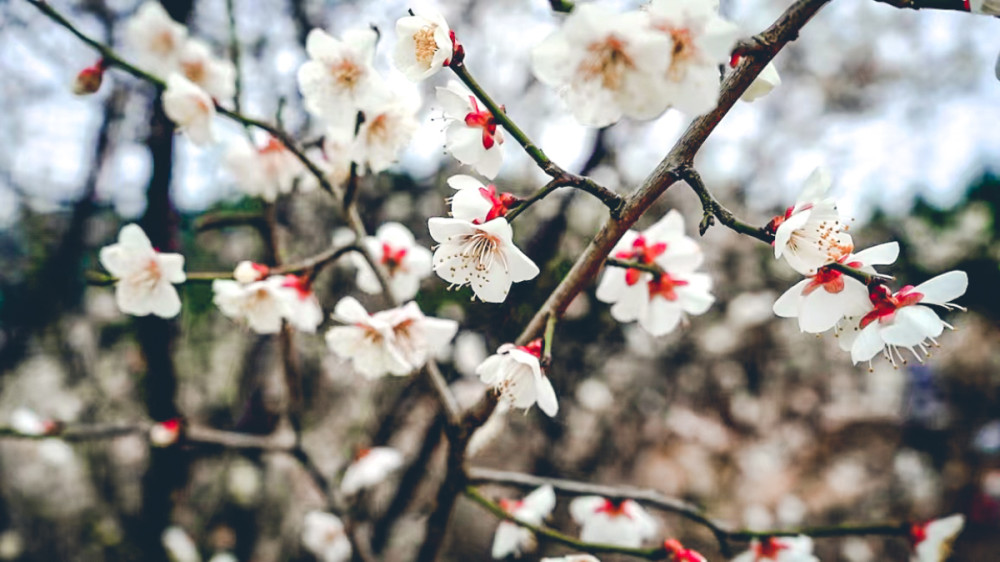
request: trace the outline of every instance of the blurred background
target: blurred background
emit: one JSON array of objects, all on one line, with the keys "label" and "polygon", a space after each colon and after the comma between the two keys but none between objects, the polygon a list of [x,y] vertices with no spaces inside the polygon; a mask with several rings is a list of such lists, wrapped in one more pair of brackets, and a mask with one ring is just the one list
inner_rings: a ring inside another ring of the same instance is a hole
[{"label": "blurred background", "polygon": [[[662,339],[614,321],[590,288],[574,302],[557,332],[552,379],[562,404],[558,418],[515,414],[470,464],[601,483],[647,486],[698,504],[719,520],[755,529],[929,518],[961,511],[969,521],[953,556],[956,560],[993,561],[1000,544],[1000,304],[994,293],[1000,286],[1000,83],[993,71],[1000,45],[1000,19],[959,13],[900,10],[868,0],[835,0],[774,60],[784,83],[762,101],[737,104],[699,154],[695,164],[717,198],[750,223],[761,224],[793,202],[805,177],[818,165],[830,167],[842,212],[858,219],[852,230],[858,248],[898,239],[903,254],[891,272],[901,284],[915,284],[953,268],[969,272],[970,287],[933,357],[925,365],[854,367],[830,335],[813,337],[770,312],[774,300],[798,279],[766,246],[715,226],[702,239],[719,300],[710,312]],[[243,130],[219,119],[225,142],[203,150],[172,134],[150,87],[112,69],[96,96],[74,97],[69,86],[79,70],[95,62],[96,54],[23,0],[0,2],[0,109],[0,426],[21,406],[66,423],[142,422],[179,416],[203,426],[267,434],[285,402],[277,339],[249,333],[217,312],[207,284],[182,286],[183,312],[174,322],[132,318],[118,313],[111,288],[86,286],[84,271],[99,269],[96,256],[126,222],[140,222],[159,249],[183,252],[187,271],[226,271],[243,259],[264,260],[265,246],[252,228],[204,228],[206,217],[263,210],[259,202],[245,197],[220,165],[226,139],[238,139]],[[302,467],[287,454],[187,448],[151,451],[143,435],[82,442],[0,438],[0,560],[164,560],[160,534],[169,523],[184,528],[206,558],[226,550],[242,560],[313,560],[300,545],[303,513],[323,507],[323,499]],[[324,473],[335,478],[360,447],[387,444],[402,450],[408,467],[357,505],[380,560],[409,560],[420,541],[444,460],[435,400],[417,378],[367,381],[327,351],[320,335],[293,338],[304,379],[304,445]],[[563,20],[541,0],[448,2],[440,7],[467,50],[467,67],[516,122],[556,161],[626,195],[652,170],[691,119],[673,110],[652,122],[623,122],[598,132],[578,126],[554,93],[533,80],[528,63],[531,48]],[[608,216],[590,196],[559,192],[532,208],[516,222],[518,243],[543,269],[536,281],[518,284],[503,306],[469,302],[469,291],[449,292],[437,277],[425,280],[417,300],[425,313],[461,320],[463,329],[441,365],[462,399],[472,403],[482,391],[473,369],[489,352],[517,335]],[[281,105],[284,125],[302,140],[321,134],[302,108],[295,80],[307,31],[318,26],[335,34],[372,23],[382,31],[376,66],[389,74],[395,22],[413,3],[234,0],[245,114],[272,119]],[[444,72],[423,85],[422,125],[396,167],[361,180],[360,209],[370,232],[387,220],[403,222],[429,247],[426,218],[446,213],[447,176],[468,172],[443,152],[443,122],[432,89],[448,80]],[[290,261],[326,249],[342,224],[327,194],[315,191],[279,199],[279,246]],[[446,560],[486,560],[496,520],[477,506],[459,499],[446,545]],[[126,0],[51,1],[84,31],[116,46],[137,3]],[[178,0],[163,4],[223,57],[230,51],[225,0]],[[820,559],[856,562],[908,559],[903,539],[818,539]],[[721,8],[748,36],[771,24],[789,0],[728,0]],[[528,194],[546,180],[511,140],[497,184],[502,191]],[[321,274],[315,287],[327,313],[347,293],[379,307],[355,289],[355,270],[346,262]],[[677,184],[637,226],[644,227],[673,207],[683,211],[693,236],[702,213],[695,194]],[[710,533],[667,514],[661,531],[721,560]],[[576,533],[561,500],[552,526]],[[516,490],[485,487],[493,497],[516,496]],[[543,544],[542,553],[564,553],[561,547]]]}]

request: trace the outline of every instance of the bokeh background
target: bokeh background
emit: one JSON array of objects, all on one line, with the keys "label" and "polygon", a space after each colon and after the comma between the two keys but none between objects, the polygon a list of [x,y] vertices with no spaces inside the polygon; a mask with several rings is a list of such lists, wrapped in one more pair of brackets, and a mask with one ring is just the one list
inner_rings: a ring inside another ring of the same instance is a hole
[{"label": "bokeh background", "polygon": [[[701,505],[714,517],[754,529],[928,518],[961,511],[970,521],[956,548],[955,560],[994,561],[1000,548],[1000,302],[994,293],[1000,288],[1000,84],[993,70],[1000,46],[1000,19],[959,13],[901,10],[869,0],[835,0],[775,60],[784,83],[767,98],[735,106],[695,160],[715,196],[749,222],[762,224],[793,201],[804,179],[818,164],[831,168],[842,210],[857,219],[852,230],[858,248],[898,239],[903,254],[891,271],[902,284],[916,284],[951,268],[968,270],[971,286],[940,347],[925,366],[853,366],[832,337],[800,334],[794,322],[775,318],[770,305],[797,277],[758,242],[715,227],[702,238],[719,300],[710,312],[662,339],[614,321],[590,288],[575,301],[558,330],[552,378],[562,403],[558,418],[514,414],[471,464],[603,483],[648,486]],[[169,133],[150,87],[112,70],[99,94],[79,99],[69,92],[73,76],[97,56],[23,0],[0,2],[0,353],[0,426],[20,405],[68,423],[138,422],[180,415],[200,425],[267,434],[285,401],[277,342],[245,331],[215,310],[207,284],[183,286],[184,311],[176,321],[161,324],[121,315],[107,287],[87,287],[83,276],[123,223],[139,221],[162,248],[183,252],[189,271],[229,269],[241,259],[261,259],[265,247],[251,228],[202,229],[204,217],[261,210],[220,167],[225,144],[202,150]],[[303,513],[324,505],[307,474],[288,454],[193,449],[173,452],[167,461],[140,434],[83,443],[0,439],[0,560],[161,560],[160,532],[169,523],[185,528],[204,555],[230,550],[241,560],[312,560],[299,544]],[[325,473],[335,478],[361,446],[389,444],[403,450],[409,467],[357,508],[371,523],[376,551],[385,560],[409,560],[419,542],[444,466],[434,398],[417,379],[366,381],[327,351],[319,335],[295,337],[305,383],[305,445]],[[440,6],[466,48],[469,70],[553,159],[626,195],[653,169],[691,118],[671,110],[653,122],[623,122],[598,132],[577,125],[553,92],[532,79],[529,51],[563,19],[542,0],[448,2]],[[484,354],[517,335],[608,215],[601,205],[584,194],[557,193],[517,220],[518,243],[543,269],[535,282],[519,284],[503,306],[479,304],[432,277],[416,299],[426,313],[461,320],[462,331],[441,365],[462,398],[472,402],[482,390],[472,373]],[[389,74],[394,22],[412,3],[235,0],[245,113],[271,119],[281,105],[284,125],[303,140],[322,133],[303,111],[295,80],[307,31],[320,26],[334,33],[373,23],[382,31],[377,66]],[[432,90],[447,80],[444,72],[422,87],[422,125],[396,168],[361,181],[360,208],[370,231],[388,219],[403,222],[429,247],[426,218],[445,213],[446,177],[464,171],[443,150],[443,124]],[[325,250],[342,224],[325,193],[284,197],[277,206],[280,247],[290,259]],[[453,561],[486,559],[496,521],[476,505],[459,500],[445,556]],[[122,23],[138,6],[127,0],[51,2],[88,33],[120,46]],[[225,0],[175,0],[166,7],[222,55],[229,49]],[[898,538],[819,539],[820,559],[857,562],[907,559],[907,544]],[[749,35],[771,24],[789,0],[728,0],[721,9]],[[511,141],[497,183],[504,192],[529,193],[546,179]],[[342,296],[356,293],[353,269],[347,264],[322,273],[316,286],[327,311]],[[640,227],[674,207],[685,213],[692,236],[701,214],[695,194],[678,184],[660,200]],[[673,516],[662,516],[662,531],[721,560],[709,533]],[[561,500],[552,526],[576,532]],[[220,120],[227,139],[243,131]],[[486,487],[496,497],[518,492]]]}]

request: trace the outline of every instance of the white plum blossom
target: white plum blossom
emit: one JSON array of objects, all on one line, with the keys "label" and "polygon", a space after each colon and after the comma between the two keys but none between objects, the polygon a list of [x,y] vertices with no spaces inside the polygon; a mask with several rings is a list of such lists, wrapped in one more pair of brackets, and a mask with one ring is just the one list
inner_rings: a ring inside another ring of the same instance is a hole
[{"label": "white plum blossom", "polygon": [[121,229],[117,243],[102,248],[99,255],[100,263],[116,280],[116,302],[120,310],[127,314],[138,316],[154,315],[170,319],[181,311],[181,301],[173,284],[182,283],[187,279],[183,270],[184,256],[174,253],[161,253],[154,249],[145,233],[138,225],[128,224]]},{"label": "white plum blossom", "polygon": [[420,104],[418,94],[414,91],[408,91],[397,94],[383,96],[365,107],[364,112],[364,120],[357,132],[352,145],[352,158],[363,171],[366,167],[373,173],[382,172],[396,162],[399,154],[410,142],[419,125],[415,116]]},{"label": "white plum blossom", "polygon": [[[535,525],[539,525],[550,515],[556,504],[556,498],[553,488],[549,485],[544,485],[530,493],[520,500],[501,499],[499,503],[505,512],[521,521]],[[536,545],[533,532],[510,521],[501,521],[495,533],[492,548],[492,558],[497,559],[503,559],[511,555],[518,557],[527,552],[533,551]]]},{"label": "white plum blossom", "polygon": [[411,302],[402,307],[369,314],[354,297],[346,297],[337,302],[332,318],[346,325],[331,328],[326,335],[327,346],[339,357],[352,360],[353,367],[360,374],[368,378],[377,378],[388,374],[404,376],[423,366],[427,360],[447,345],[457,331],[459,324],[455,321],[424,316],[416,304]]},{"label": "white plum blossom", "polygon": [[212,284],[213,301],[224,315],[239,322],[245,322],[250,329],[259,334],[274,334],[280,332],[286,308],[283,303],[280,289],[285,281],[281,276],[274,276],[265,280],[246,283],[230,280],[215,279]]},{"label": "white plum blossom", "polygon": [[945,562],[950,556],[953,543],[964,527],[965,519],[960,513],[939,519],[933,520],[927,523],[911,525],[910,538],[915,552],[911,557],[911,562]]},{"label": "white plum blossom", "polygon": [[451,213],[452,218],[464,220],[477,224],[488,222],[496,218],[505,216],[506,212],[516,205],[520,200],[511,193],[498,193],[496,188],[493,184],[485,185],[474,177],[466,175],[454,175],[447,180],[447,184],[457,191],[450,199]]},{"label": "white plum blossom", "polygon": [[813,554],[813,543],[810,537],[803,535],[797,536],[780,536],[768,537],[761,540],[756,538],[752,540],[748,549],[734,558],[731,562],[819,562],[819,558]]},{"label": "white plum blossom", "polygon": [[824,168],[817,168],[809,177],[795,205],[787,209],[784,215],[774,217],[767,225],[767,230],[774,233],[774,251],[776,259],[783,257],[792,268],[805,275],[815,274],[818,268],[841,259],[853,250],[853,240],[847,232],[848,226],[841,218],[834,200],[825,196],[832,182],[829,174]]},{"label": "white plum blossom", "polygon": [[201,558],[196,545],[192,538],[179,526],[172,525],[163,530],[161,537],[161,541],[169,559],[173,562],[200,562]]},{"label": "white plum blossom", "polygon": [[171,18],[160,2],[153,0],[146,0],[126,23],[124,34],[127,52],[134,56],[138,66],[161,77],[165,77],[177,70],[178,58],[187,39],[187,28]]},{"label": "white plum blossom", "polygon": [[351,543],[341,520],[331,513],[319,511],[311,511],[304,517],[301,539],[304,546],[311,553],[321,562],[345,562],[350,560],[352,551]]},{"label": "white plum blossom", "polygon": [[167,86],[162,95],[163,110],[166,114],[188,138],[195,145],[202,146],[214,143],[216,139],[213,127],[213,121],[216,114],[214,102],[207,93],[182,75],[174,73],[167,78]]},{"label": "white plum blossom", "polygon": [[308,275],[299,275],[289,274],[282,276],[273,276],[263,282],[272,284],[272,288],[280,304],[282,315],[292,326],[301,331],[309,333],[315,333],[317,328],[323,319],[323,313],[321,305],[311,287],[312,281]]},{"label": "white plum blossom", "polygon": [[441,13],[429,10],[413,11],[412,15],[401,18],[396,22],[397,42],[394,53],[394,65],[409,79],[416,82],[423,80],[433,75],[450,63],[455,48],[454,35]]},{"label": "white plum blossom", "polygon": [[400,468],[403,463],[403,458],[401,453],[395,449],[388,447],[374,447],[360,451],[353,463],[345,471],[341,484],[341,492],[347,495],[352,495],[364,489],[372,487],[382,482],[391,474]]},{"label": "white plum blossom", "polygon": [[998,16],[1000,16],[1000,0],[967,0],[966,4],[970,12]]},{"label": "white plum blossom", "polygon": [[776,68],[772,61],[764,67],[759,74],[747,88],[741,96],[741,100],[747,102],[752,102],[769,94],[772,90],[781,85],[781,80]]},{"label": "white plum blossom", "polygon": [[667,75],[670,68],[673,42],[669,36],[651,27],[649,14],[643,10],[617,14],[605,6],[588,3],[577,5],[560,29],[533,48],[532,55],[532,68],[536,77],[545,84],[556,88],[576,119],[586,126],[601,127],[617,122],[623,115],[638,119],[648,119],[663,113],[667,104]]},{"label": "white plum blossom", "polygon": [[552,558],[542,558],[540,562],[600,562],[600,560],[593,556],[588,554],[575,554],[562,557]]},{"label": "white plum blossom", "polygon": [[642,544],[655,536],[658,528],[657,521],[644,510],[638,503],[631,499],[613,500],[598,496],[583,496],[575,499],[570,503],[569,510],[572,517],[581,526],[580,539],[584,542],[612,545],[638,549]]},{"label": "white plum blossom", "polygon": [[653,27],[667,35],[672,43],[670,65],[666,74],[667,83],[666,96],[672,106],[690,115],[698,115],[706,113],[714,108],[719,97],[720,83],[719,67],[729,59],[731,50],[738,36],[738,27],[718,16],[718,6],[705,0],[653,0],[647,7]]},{"label": "white plum blossom", "polygon": [[[864,283],[828,266],[824,266],[786,291],[773,305],[773,311],[778,317],[797,318],[800,330],[809,333],[821,333],[831,329],[844,317],[859,316],[871,308],[868,291]],[[874,265],[886,265],[894,263],[900,251],[897,241],[883,244],[843,257],[837,262],[870,274],[875,274]]]},{"label": "white plum blossom", "polygon": [[235,84],[236,70],[232,62],[226,59],[218,58],[213,56],[209,47],[205,42],[197,39],[188,39],[182,47],[178,55],[179,70],[186,78],[201,88],[211,97],[218,100],[231,99],[235,94]]},{"label": "white plum blossom", "polygon": [[629,230],[616,245],[612,255],[616,258],[659,268],[663,272],[658,274],[634,268],[608,267],[598,286],[596,296],[601,302],[612,303],[611,315],[620,322],[638,321],[641,327],[655,337],[674,331],[687,314],[696,315],[704,314],[715,301],[711,293],[712,279],[707,274],[696,271],[703,261],[702,251],[696,242],[685,235],[683,217],[675,210],[671,210],[666,216],[641,233]]},{"label": "white plum blossom", "polygon": [[946,309],[963,309],[949,302],[965,294],[968,284],[968,275],[962,271],[952,271],[937,276],[915,287],[905,286],[895,293],[883,284],[877,284],[869,288],[869,304],[859,321],[854,317],[846,319],[840,325],[839,343],[842,349],[849,349],[854,363],[870,361],[881,352],[894,366],[905,361],[900,348],[909,349],[918,361],[922,361],[921,355],[929,355],[928,345],[937,345],[936,338],[940,336],[945,328],[954,329],[951,325],[941,320],[929,305],[936,305]]},{"label": "white plum blossom", "polygon": [[[373,236],[366,237],[364,243],[369,253],[381,264],[388,275],[389,285],[394,297],[401,301],[411,300],[418,293],[421,280],[430,276],[432,255],[429,250],[417,244],[413,234],[402,224],[395,222],[388,222],[381,225]],[[357,283],[359,289],[370,294],[379,294],[382,288],[377,277],[363,256],[354,253],[352,259],[358,268]]]},{"label": "white plum blossom", "polygon": [[241,137],[229,146],[224,158],[224,165],[236,180],[237,186],[249,196],[258,196],[268,202],[274,202],[279,194],[291,193],[297,179],[304,172],[304,165],[284,144],[274,137],[270,137],[265,145],[259,148],[250,143],[247,139]]},{"label": "white plum blossom", "polygon": [[535,404],[548,416],[553,417],[558,413],[558,401],[550,380],[542,371],[540,363],[542,348],[542,339],[537,339],[524,346],[517,346],[513,344],[505,344],[499,347],[496,354],[490,356],[475,370],[484,384],[488,385],[496,391],[501,400],[516,408],[528,409]]},{"label": "white plum blossom", "polygon": [[443,279],[456,287],[468,285],[473,289],[474,295],[485,302],[499,303],[504,301],[513,283],[532,279],[539,274],[539,268],[513,243],[511,226],[502,216],[480,224],[457,218],[434,217],[429,219],[428,226],[432,238],[440,244],[433,254],[433,269]]},{"label": "white plum blossom", "polygon": [[462,163],[471,166],[479,173],[488,178],[494,178],[499,171],[503,159],[502,145],[504,138],[502,130],[498,129],[494,115],[483,105],[481,101],[458,81],[452,79],[446,87],[440,87],[436,89],[438,101],[442,106],[448,124],[445,131],[446,137],[445,149]]},{"label": "white plum blossom", "polygon": [[386,86],[372,65],[378,35],[372,28],[347,30],[340,41],[320,29],[313,29],[307,36],[306,49],[310,59],[299,68],[297,78],[307,111],[334,126],[353,128],[357,118],[357,110],[371,98],[383,95]]}]

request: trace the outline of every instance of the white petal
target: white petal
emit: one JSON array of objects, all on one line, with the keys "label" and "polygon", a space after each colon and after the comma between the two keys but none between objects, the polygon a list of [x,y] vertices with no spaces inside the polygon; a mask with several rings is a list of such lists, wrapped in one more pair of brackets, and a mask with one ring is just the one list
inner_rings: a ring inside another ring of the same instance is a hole
[{"label": "white petal", "polygon": [[879,265],[886,265],[894,263],[898,257],[900,249],[898,242],[889,242],[859,251],[849,258],[848,261],[859,261],[866,266]]},{"label": "white petal", "polygon": [[333,313],[335,319],[346,324],[369,324],[371,317],[361,304],[354,297],[343,297],[335,306]]},{"label": "white petal", "polygon": [[859,332],[851,348],[851,356],[854,364],[864,361],[868,361],[875,357],[878,353],[884,349],[885,344],[881,337],[879,328],[878,321],[874,321]]},{"label": "white petal", "polygon": [[779,298],[773,305],[773,311],[777,316],[785,318],[794,318],[799,316],[803,295],[803,290],[808,286],[811,281],[810,279],[804,279],[793,286],[784,293]]},{"label": "white petal", "polygon": [[933,310],[925,306],[912,305],[903,307],[896,311],[892,323],[881,330],[881,337],[888,344],[906,347],[912,347],[918,345],[928,338],[936,338],[943,332],[944,324]]},{"label": "white petal", "polygon": [[915,287],[915,291],[924,295],[920,302],[928,304],[945,304],[965,294],[968,286],[968,275],[963,271],[952,271],[939,275]]},{"label": "white petal", "polygon": [[558,412],[558,400],[550,380],[544,374],[535,379],[536,393],[536,398],[538,406],[544,413],[550,417],[555,417]]},{"label": "white petal", "polygon": [[681,306],[677,302],[658,297],[654,297],[650,301],[649,305],[645,313],[639,317],[639,325],[652,335],[658,337],[666,334],[674,330],[679,324],[682,314]]},{"label": "white petal", "polygon": [[556,497],[552,486],[548,485],[544,485],[528,494],[523,500],[524,507],[521,509],[527,509],[539,516],[542,520],[549,515],[555,507],[556,501]]}]

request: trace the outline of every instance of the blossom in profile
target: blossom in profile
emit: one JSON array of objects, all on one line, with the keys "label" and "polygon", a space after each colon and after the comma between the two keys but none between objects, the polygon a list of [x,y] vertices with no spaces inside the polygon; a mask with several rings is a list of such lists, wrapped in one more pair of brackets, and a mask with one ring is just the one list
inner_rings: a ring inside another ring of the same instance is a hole
[{"label": "blossom in profile", "polygon": [[440,87],[436,89],[438,101],[442,106],[447,124],[445,149],[462,163],[470,166],[485,177],[493,179],[497,174],[502,164],[502,146],[504,139],[502,130],[498,128],[495,117],[474,94],[456,80],[451,80],[446,87]]},{"label": "blossom in profile", "polygon": [[149,439],[151,444],[157,447],[167,447],[176,443],[180,439],[182,428],[182,421],[178,418],[173,418],[153,424],[150,428],[149,433]]},{"label": "blossom in profile", "polygon": [[628,231],[616,245],[612,255],[618,259],[658,268],[659,273],[633,268],[607,267],[595,293],[599,300],[612,304],[611,315],[620,322],[638,321],[640,326],[652,335],[661,336],[674,330],[687,315],[699,315],[705,313],[714,302],[711,277],[696,270],[703,261],[703,253],[695,241],[685,235],[683,218],[677,210],[673,210],[644,232]]},{"label": "blossom in profile", "polygon": [[321,29],[313,29],[307,36],[306,49],[310,59],[299,68],[297,78],[307,111],[334,126],[353,128],[356,120],[357,110],[371,98],[383,95],[386,86],[383,79],[372,66],[378,34],[371,28],[347,30],[341,39],[334,38]]},{"label": "blossom in profile", "polygon": [[200,562],[201,558],[196,545],[194,541],[183,528],[175,525],[171,525],[162,532],[161,541],[169,559],[173,562]]},{"label": "blossom in profile", "polygon": [[481,224],[492,220],[498,217],[504,217],[508,211],[520,203],[520,199],[510,193],[499,193],[495,185],[491,184],[485,185],[474,177],[466,175],[454,175],[447,180],[447,184],[457,192],[449,199],[451,215],[454,218],[469,221],[475,224]]},{"label": "blossom in profile", "polygon": [[[500,505],[507,513],[521,521],[539,526],[551,513],[555,506],[556,500],[553,488],[547,484],[530,493],[520,500],[500,499]],[[531,531],[510,521],[501,521],[496,530],[492,547],[492,558],[497,559],[504,559],[511,555],[518,557],[525,553],[532,551],[536,545],[536,539]]]},{"label": "blossom in profile", "polygon": [[235,280],[240,283],[244,284],[248,284],[265,279],[270,273],[270,269],[268,266],[247,260],[238,263],[233,274]]},{"label": "blossom in profile", "polygon": [[53,420],[42,418],[33,410],[22,406],[15,409],[10,416],[10,427],[16,432],[22,435],[31,436],[39,436],[51,434],[58,429],[59,423]]},{"label": "blossom in profile", "polygon": [[203,146],[214,143],[216,139],[213,124],[216,113],[214,102],[207,93],[182,75],[174,73],[167,78],[167,87],[162,95],[163,109],[169,119],[174,122],[193,144]]},{"label": "blossom in profile", "polygon": [[102,248],[99,255],[100,263],[116,280],[116,302],[120,310],[127,314],[138,316],[154,315],[170,319],[181,311],[181,301],[173,285],[186,281],[183,256],[175,253],[162,253],[155,250],[144,232],[138,225],[128,224],[121,229],[117,243]]},{"label": "blossom in profile", "polygon": [[542,371],[540,362],[542,351],[542,339],[537,339],[525,346],[518,346],[508,343],[499,347],[496,354],[490,356],[475,370],[482,382],[494,389],[502,401],[516,408],[527,409],[536,404],[547,416],[554,417],[558,411],[558,401],[550,380]]},{"label": "blossom in profile", "polygon": [[781,85],[780,75],[771,61],[761,71],[758,76],[754,79],[741,96],[741,100],[747,102],[752,102],[768,94],[777,87]]},{"label": "blossom in profile", "polygon": [[956,514],[925,523],[912,525],[910,531],[910,538],[914,551],[911,557],[911,562],[944,562],[950,557],[952,546],[964,527],[965,519],[962,514]]},{"label": "blossom in profile", "polygon": [[267,143],[260,147],[256,147],[245,138],[241,137],[228,146],[223,162],[224,166],[236,180],[237,187],[250,196],[258,196],[268,202],[274,202],[280,194],[290,194],[297,179],[303,174],[304,166],[297,156],[288,149],[284,144],[274,137],[269,137]]},{"label": "blossom in profile", "polygon": [[352,495],[364,489],[372,487],[386,480],[390,475],[401,467],[403,463],[403,458],[401,453],[395,449],[388,447],[375,447],[362,450],[345,472],[341,484],[341,491],[347,495]]},{"label": "blossom in profile", "polygon": [[183,45],[178,55],[179,71],[189,80],[204,90],[208,95],[217,100],[226,100],[232,98],[235,94],[236,69],[231,61],[213,56],[209,47],[205,42],[197,39],[188,39]]},{"label": "blossom in profile", "polygon": [[[773,310],[778,317],[797,318],[800,330],[809,333],[821,333],[831,329],[843,318],[862,315],[870,308],[868,290],[865,284],[829,266],[824,266],[789,289],[774,303]],[[874,265],[886,265],[894,263],[899,253],[898,242],[890,242],[844,256],[837,262],[870,274],[875,274]]]},{"label": "blossom in profile", "polygon": [[732,560],[732,562],[819,562],[819,558],[813,554],[813,542],[810,537],[803,535],[797,536],[775,536],[752,540],[747,551],[745,551]]},{"label": "blossom in profile", "polygon": [[303,546],[321,562],[345,562],[350,560],[352,552],[351,544],[342,521],[336,516],[330,513],[321,511],[311,511],[304,517],[301,538]]},{"label": "blossom in profile", "polygon": [[[410,300],[418,293],[421,280],[430,276],[432,255],[430,251],[417,243],[411,231],[402,224],[395,222],[388,222],[381,225],[373,236],[366,237],[364,243],[368,251],[382,266],[388,277],[390,289],[397,300],[404,301]],[[381,294],[382,288],[376,275],[363,256],[353,253],[352,258],[358,269],[357,282],[359,289],[370,294]]]},{"label": "blossom in profile", "polygon": [[602,127],[618,121],[623,115],[638,119],[649,119],[661,114],[669,103],[667,77],[671,65],[674,43],[670,37],[651,26],[649,13],[638,10],[617,15],[605,6],[588,3],[577,5],[560,29],[534,47],[532,54],[532,70],[541,82],[555,88],[578,121],[587,126]]},{"label": "blossom in profile", "polygon": [[387,374],[405,376],[422,367],[427,361],[448,344],[457,331],[458,323],[451,320],[425,317],[415,303],[411,302],[401,307],[371,314],[353,297],[345,297],[338,302],[334,309],[333,319],[345,325],[332,327],[326,334],[327,346],[339,357],[351,360],[355,371],[368,378],[377,378]]},{"label": "blossom in profile", "polygon": [[828,171],[818,167],[807,179],[803,190],[794,206],[788,208],[784,214],[774,217],[765,228],[774,234],[774,251],[776,259],[783,257],[792,268],[805,275],[812,275],[822,266],[841,260],[853,250],[853,240],[847,232],[848,226],[838,212],[836,202],[825,196],[832,182]]},{"label": "blossom in profile", "polygon": [[630,499],[610,499],[598,496],[583,496],[575,499],[570,503],[569,510],[572,517],[581,527],[580,538],[583,542],[620,546],[630,548],[638,548],[655,536],[658,528],[656,520],[651,516],[636,502]]},{"label": "blossom in profile", "polygon": [[951,325],[941,319],[930,305],[941,307],[946,310],[963,308],[950,302],[964,294],[968,286],[968,275],[962,271],[951,271],[935,277],[917,286],[906,286],[894,293],[885,285],[880,283],[869,286],[869,304],[862,316],[848,318],[847,323],[857,323],[854,329],[846,328],[840,333],[839,342],[843,349],[849,349],[854,363],[870,361],[880,353],[895,366],[906,361],[902,353],[903,349],[909,350],[918,361],[922,362],[924,356],[929,355],[929,346],[937,346],[937,339],[946,328],[953,329]]},{"label": "blossom in profile", "polygon": [[434,10],[423,10],[397,20],[396,25],[397,41],[393,58],[396,67],[411,81],[421,81],[435,74],[450,63],[455,45],[454,36],[443,16]]},{"label": "blossom in profile", "polygon": [[670,65],[666,74],[666,96],[672,106],[692,116],[706,113],[715,108],[719,96],[720,84],[719,67],[727,61],[738,36],[738,28],[733,24],[719,17],[717,3],[704,0],[653,0],[647,7],[652,26],[667,36],[672,43]]},{"label": "blossom in profile", "polygon": [[505,300],[513,283],[532,279],[539,274],[539,268],[513,243],[511,226],[502,216],[480,224],[457,218],[432,217],[428,222],[430,234],[439,244],[433,255],[433,269],[443,279],[456,287],[471,286],[475,296],[485,302],[499,303]]},{"label": "blossom in profile", "polygon": [[162,78],[177,70],[180,53],[187,39],[187,28],[171,18],[159,1],[147,0],[141,4],[136,12],[125,24],[124,34],[126,50],[135,60],[138,66]]}]

